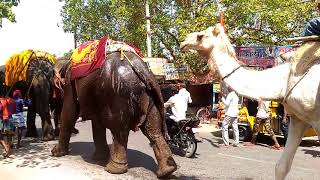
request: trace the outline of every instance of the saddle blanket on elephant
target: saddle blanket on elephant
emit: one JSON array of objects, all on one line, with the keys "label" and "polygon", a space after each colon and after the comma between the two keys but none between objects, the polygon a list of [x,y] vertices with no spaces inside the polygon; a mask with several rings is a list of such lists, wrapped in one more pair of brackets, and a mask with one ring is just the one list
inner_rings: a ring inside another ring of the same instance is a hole
[{"label": "saddle blanket on elephant", "polygon": [[52,62],[50,63],[54,63],[57,61],[56,57],[44,51],[34,50],[26,50],[19,53],[17,53],[13,55],[6,61],[5,66],[5,83],[7,86],[11,86],[15,83],[19,81],[26,81],[27,71],[30,61],[42,59],[40,60],[46,60]]},{"label": "saddle blanket on elephant", "polygon": [[106,54],[113,52],[120,51],[120,49],[123,51],[130,51],[135,53],[139,56],[141,56],[139,49],[133,45],[129,44],[123,42],[115,41],[109,38],[109,36],[105,36],[100,40],[89,41],[82,44],[76,49],[74,51],[71,57],[71,80],[77,79],[86,76],[103,65],[105,60]]},{"label": "saddle blanket on elephant", "polygon": [[87,76],[89,74],[98,68],[99,68],[103,65],[105,58],[105,48],[106,42],[109,38],[110,37],[106,36],[99,40],[89,41],[88,41],[82,44],[77,48],[74,51],[71,57],[71,80]]}]

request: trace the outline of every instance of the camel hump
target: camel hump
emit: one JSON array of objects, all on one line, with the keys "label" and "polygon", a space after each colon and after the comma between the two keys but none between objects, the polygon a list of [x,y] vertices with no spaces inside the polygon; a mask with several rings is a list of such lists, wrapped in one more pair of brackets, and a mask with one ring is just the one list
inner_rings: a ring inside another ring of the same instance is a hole
[{"label": "camel hump", "polygon": [[292,60],[292,69],[295,74],[303,74],[315,64],[319,62],[320,60],[320,41],[308,41],[298,48]]}]

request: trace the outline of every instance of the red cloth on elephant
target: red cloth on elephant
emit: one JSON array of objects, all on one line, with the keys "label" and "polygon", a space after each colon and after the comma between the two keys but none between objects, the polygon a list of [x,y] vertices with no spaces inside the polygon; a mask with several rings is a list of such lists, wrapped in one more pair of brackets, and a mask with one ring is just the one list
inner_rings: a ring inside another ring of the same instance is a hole
[{"label": "red cloth on elephant", "polygon": [[15,113],[15,109],[16,107],[14,99],[10,98],[0,98],[0,102],[2,106],[2,117],[0,117],[4,120],[8,120],[10,116],[11,115]]},{"label": "red cloth on elephant", "polygon": [[87,76],[89,74],[102,66],[105,60],[105,50],[106,42],[109,38],[109,36],[106,36],[102,38],[103,39],[93,41],[89,41],[82,44],[76,49],[74,51],[71,57],[71,80]]}]

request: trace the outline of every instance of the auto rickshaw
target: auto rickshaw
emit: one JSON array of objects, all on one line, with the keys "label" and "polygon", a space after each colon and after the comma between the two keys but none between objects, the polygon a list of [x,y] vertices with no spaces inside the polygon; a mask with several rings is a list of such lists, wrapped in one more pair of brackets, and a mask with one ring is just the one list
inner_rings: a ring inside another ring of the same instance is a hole
[{"label": "auto rickshaw", "polygon": [[[248,141],[250,140],[252,136],[252,132],[255,118],[255,114],[250,114],[248,109],[248,105],[249,107],[251,105],[247,103],[245,97],[242,102],[242,105],[239,105],[239,117],[238,121],[239,135],[239,139],[242,141]],[[270,111],[271,117],[271,125],[275,134],[276,135],[283,136],[283,132],[281,130],[281,125],[282,121],[279,117],[277,111],[279,104],[278,102],[272,101],[269,108],[271,112]],[[305,131],[304,136],[304,137],[317,136],[315,129],[311,128],[310,128]],[[259,133],[265,134],[266,132],[265,128],[263,125],[259,127]],[[222,115],[218,123],[221,128],[222,125],[222,121],[224,117],[224,111],[221,112]],[[256,106],[252,108],[257,108],[257,106]]]}]

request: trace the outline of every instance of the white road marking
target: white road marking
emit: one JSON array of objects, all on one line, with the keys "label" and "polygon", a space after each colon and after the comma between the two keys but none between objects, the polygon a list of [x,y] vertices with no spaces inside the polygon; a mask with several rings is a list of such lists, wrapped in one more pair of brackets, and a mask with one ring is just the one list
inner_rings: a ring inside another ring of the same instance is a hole
[{"label": "white road marking", "polygon": [[[261,160],[250,158],[244,157],[231,155],[222,153],[217,153],[217,154],[222,156],[235,158],[238,159],[246,160],[260,163],[270,164],[274,165],[277,163],[266,161]],[[315,169],[311,169],[300,167],[292,167],[294,168],[306,171],[316,171]]]}]

